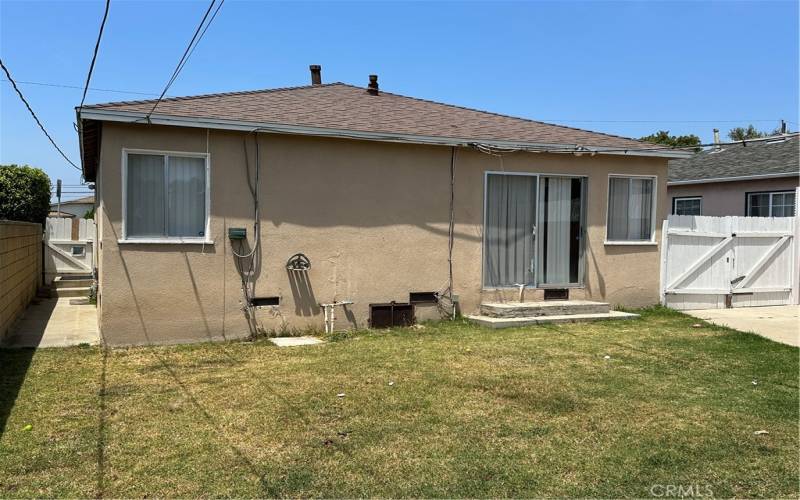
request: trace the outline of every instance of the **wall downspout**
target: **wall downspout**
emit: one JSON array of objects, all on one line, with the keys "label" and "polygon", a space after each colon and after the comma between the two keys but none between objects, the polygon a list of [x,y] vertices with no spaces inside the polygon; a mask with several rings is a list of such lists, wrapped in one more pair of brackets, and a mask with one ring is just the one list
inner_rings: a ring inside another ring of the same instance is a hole
[{"label": "wall downspout", "polygon": [[457,300],[454,299],[453,261],[454,231],[455,216],[454,209],[455,171],[456,163],[456,147],[452,145],[451,150],[450,173],[450,191],[449,214],[448,243],[448,293],[452,308],[451,317],[454,321],[457,311]]}]

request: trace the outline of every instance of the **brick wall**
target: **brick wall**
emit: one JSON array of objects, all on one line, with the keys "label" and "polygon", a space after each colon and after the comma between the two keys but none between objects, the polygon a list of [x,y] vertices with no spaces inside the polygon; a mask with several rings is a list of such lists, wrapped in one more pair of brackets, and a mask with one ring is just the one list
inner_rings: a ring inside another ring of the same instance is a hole
[{"label": "brick wall", "polygon": [[35,296],[41,280],[42,267],[42,230],[40,224],[9,221],[0,221],[0,339],[6,336],[10,327]]}]

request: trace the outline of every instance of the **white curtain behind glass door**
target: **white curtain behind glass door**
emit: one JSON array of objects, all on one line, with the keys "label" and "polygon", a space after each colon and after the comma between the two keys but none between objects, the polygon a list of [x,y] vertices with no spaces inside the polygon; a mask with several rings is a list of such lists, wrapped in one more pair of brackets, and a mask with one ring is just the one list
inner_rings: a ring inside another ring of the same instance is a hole
[{"label": "white curtain behind glass door", "polygon": [[540,196],[543,201],[542,208],[543,225],[545,232],[538,237],[544,238],[544,254],[540,260],[542,267],[540,271],[540,282],[547,284],[566,284],[571,282],[570,275],[570,246],[572,242],[570,236],[571,210],[572,206],[571,194],[572,178],[546,177],[541,180]]},{"label": "white curtain behind glass door", "polygon": [[535,196],[536,178],[532,176],[516,175],[489,174],[487,178],[486,195],[486,213],[484,242],[484,286],[511,286],[516,283],[533,284],[532,262],[534,253],[533,236],[533,227],[535,219]]}]

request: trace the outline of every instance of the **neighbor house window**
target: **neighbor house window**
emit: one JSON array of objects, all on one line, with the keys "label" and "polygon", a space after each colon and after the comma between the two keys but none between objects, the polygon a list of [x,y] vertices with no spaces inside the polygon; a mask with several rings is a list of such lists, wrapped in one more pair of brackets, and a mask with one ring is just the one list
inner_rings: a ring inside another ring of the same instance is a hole
[{"label": "neighbor house window", "polygon": [[126,175],[125,234],[126,238],[192,238],[205,239],[207,212],[206,202],[207,182],[207,155],[159,154],[128,152],[126,156]]},{"label": "neighbor house window", "polygon": [[606,240],[610,242],[648,242],[653,241],[655,226],[655,213],[655,177],[644,177],[622,176],[613,175],[609,177],[607,228]]},{"label": "neighbor house window", "polygon": [[672,213],[676,215],[702,215],[702,197],[675,197],[673,200],[673,209]]},{"label": "neighbor house window", "polygon": [[746,198],[746,212],[747,216],[765,217],[787,217],[795,215],[795,193],[792,191],[777,191],[775,192],[765,192],[747,193]]}]

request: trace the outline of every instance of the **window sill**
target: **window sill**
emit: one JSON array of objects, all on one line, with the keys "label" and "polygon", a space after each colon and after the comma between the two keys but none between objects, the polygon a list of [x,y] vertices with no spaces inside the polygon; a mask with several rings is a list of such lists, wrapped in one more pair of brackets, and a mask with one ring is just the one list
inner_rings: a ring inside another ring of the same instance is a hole
[{"label": "window sill", "polygon": [[198,238],[131,238],[127,239],[119,239],[117,244],[191,244],[210,245],[214,244],[214,240]]},{"label": "window sill", "polygon": [[[586,288],[584,284],[569,284],[549,285],[545,284],[535,285],[526,285],[525,290],[528,291],[543,290],[556,288],[561,289],[565,288],[572,289],[584,289]],[[519,291],[519,286],[510,285],[508,286],[482,286],[481,291],[483,292],[506,291]]]},{"label": "window sill", "polygon": [[609,246],[657,246],[659,242],[653,241],[604,241],[604,245]]}]

